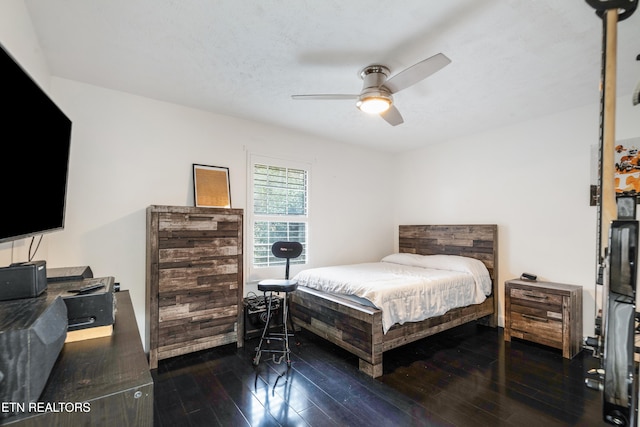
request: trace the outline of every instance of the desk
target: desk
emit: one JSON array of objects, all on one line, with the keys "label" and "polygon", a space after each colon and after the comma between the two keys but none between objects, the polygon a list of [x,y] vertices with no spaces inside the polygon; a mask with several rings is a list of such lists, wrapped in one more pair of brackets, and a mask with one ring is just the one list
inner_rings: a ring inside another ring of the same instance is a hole
[{"label": "desk", "polygon": [[130,297],[128,291],[115,292],[117,309],[113,333],[110,337],[97,338],[65,344],[52,370],[47,383],[38,402],[43,405],[48,402],[80,405],[83,401],[88,403],[83,410],[72,411],[21,413],[6,419],[0,419],[0,425],[48,427],[53,426],[77,426],[81,425],[102,426],[153,426],[153,382],[146,357],[142,345]]}]

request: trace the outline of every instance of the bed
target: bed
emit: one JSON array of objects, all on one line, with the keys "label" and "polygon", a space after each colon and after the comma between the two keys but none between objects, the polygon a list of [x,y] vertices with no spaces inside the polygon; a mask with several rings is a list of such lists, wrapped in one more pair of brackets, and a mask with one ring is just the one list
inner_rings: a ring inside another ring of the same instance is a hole
[{"label": "bed", "polygon": [[345,349],[359,358],[359,369],[371,377],[382,376],[383,352],[466,323],[479,320],[490,326],[496,327],[497,321],[496,275],[497,271],[497,224],[484,225],[400,225],[399,230],[399,253],[404,254],[431,255],[453,255],[477,259],[485,265],[490,277],[488,295],[479,303],[473,303],[447,311],[443,314],[421,320],[389,325],[388,320],[383,323],[383,311],[369,304],[362,304],[352,298],[302,286],[290,295],[290,310],[295,326],[311,332]]}]

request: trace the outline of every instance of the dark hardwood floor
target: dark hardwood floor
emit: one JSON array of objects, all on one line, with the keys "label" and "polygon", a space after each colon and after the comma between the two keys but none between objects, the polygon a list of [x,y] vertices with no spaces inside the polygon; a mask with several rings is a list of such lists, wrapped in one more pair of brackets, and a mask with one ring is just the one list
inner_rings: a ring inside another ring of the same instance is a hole
[{"label": "dark hardwood floor", "polygon": [[373,380],[358,371],[356,357],[311,334],[300,332],[296,337],[302,343],[294,349],[291,369],[287,371],[286,365],[263,360],[256,369],[251,365],[257,339],[247,341],[243,350],[231,345],[161,361],[157,370],[152,371],[155,383],[155,427],[184,426],[508,426],[602,426],[601,394],[584,386],[586,371],[599,365],[587,350],[570,360],[563,359],[560,351],[521,341],[503,342],[503,330],[471,324],[459,327],[385,353],[384,358],[384,376]]}]

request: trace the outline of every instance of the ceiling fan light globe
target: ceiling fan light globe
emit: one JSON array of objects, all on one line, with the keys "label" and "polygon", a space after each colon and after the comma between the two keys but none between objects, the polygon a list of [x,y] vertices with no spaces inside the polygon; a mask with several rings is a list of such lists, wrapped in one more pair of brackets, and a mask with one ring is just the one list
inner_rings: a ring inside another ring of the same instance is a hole
[{"label": "ceiling fan light globe", "polygon": [[360,110],[370,114],[378,114],[382,113],[386,111],[390,108],[391,104],[391,100],[387,98],[383,97],[366,97],[358,101],[356,105]]}]

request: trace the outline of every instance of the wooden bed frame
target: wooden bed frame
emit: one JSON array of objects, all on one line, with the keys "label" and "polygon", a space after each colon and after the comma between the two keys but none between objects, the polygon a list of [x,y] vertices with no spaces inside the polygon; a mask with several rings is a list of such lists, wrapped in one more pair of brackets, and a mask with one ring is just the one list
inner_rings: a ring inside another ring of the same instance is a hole
[{"label": "wooden bed frame", "polygon": [[399,252],[425,255],[442,254],[467,256],[481,260],[488,268],[492,281],[492,293],[483,303],[450,310],[443,315],[417,322],[408,322],[403,325],[396,324],[384,335],[382,328],[382,310],[361,305],[350,300],[305,287],[300,287],[290,295],[290,310],[295,325],[305,329],[343,348],[359,357],[359,369],[374,378],[382,375],[383,352],[466,323],[484,318],[489,326],[496,327],[497,323],[498,301],[496,297],[497,253],[497,225],[400,225],[399,230]]}]

